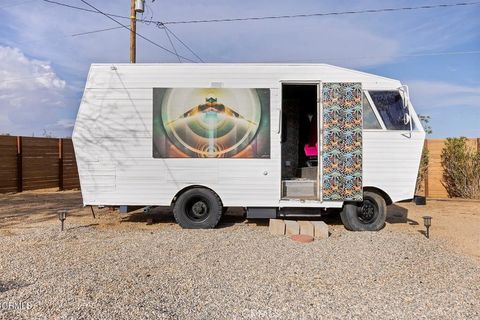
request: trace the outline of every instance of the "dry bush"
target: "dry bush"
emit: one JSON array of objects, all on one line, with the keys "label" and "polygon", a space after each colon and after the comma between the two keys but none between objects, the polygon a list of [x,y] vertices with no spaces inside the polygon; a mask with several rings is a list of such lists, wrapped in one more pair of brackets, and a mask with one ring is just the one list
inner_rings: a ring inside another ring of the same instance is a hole
[{"label": "dry bush", "polygon": [[417,176],[416,187],[416,193],[418,193],[423,190],[423,183],[427,174],[428,167],[429,163],[429,151],[424,144],[418,172]]},{"label": "dry bush", "polygon": [[462,137],[460,138],[448,138],[442,151],[441,157],[441,161],[443,169],[443,179],[442,183],[446,189],[450,197],[456,197],[474,199],[480,199],[480,152],[468,147],[466,143],[466,138]]},{"label": "dry bush", "polygon": [[[421,159],[417,176],[416,186],[415,193],[426,192],[423,183],[427,175],[428,168],[429,164],[429,151],[424,144],[422,151]],[[420,120],[426,134],[432,134],[432,128],[429,123],[430,121],[430,116],[426,115],[419,115],[418,116]]]}]

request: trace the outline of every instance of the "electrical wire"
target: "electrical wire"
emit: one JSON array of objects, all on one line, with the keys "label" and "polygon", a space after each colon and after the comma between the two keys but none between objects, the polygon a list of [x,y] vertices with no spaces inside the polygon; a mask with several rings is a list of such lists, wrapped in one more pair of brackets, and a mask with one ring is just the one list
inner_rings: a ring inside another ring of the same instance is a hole
[{"label": "electrical wire", "polygon": [[128,26],[124,25],[117,20],[108,15],[108,14],[104,13],[91,4],[84,0],[79,0],[88,6],[92,8],[103,15],[131,32],[134,32],[136,36],[137,36],[154,45],[171,54],[176,55],[186,60],[191,62],[195,62],[195,61],[185,57],[181,56],[170,50],[157,43],[142,35],[137,32],[135,32],[128,27]]},{"label": "electrical wire", "polygon": [[166,30],[177,40],[189,51],[198,59],[199,59],[200,62],[204,63],[205,61],[198,55],[183,41],[174,33],[171,29],[164,25],[165,30]]},{"label": "electrical wire", "polygon": [[162,24],[181,24],[204,23],[232,22],[245,21],[265,20],[280,19],[302,18],[347,15],[355,14],[378,13],[386,12],[407,11],[431,9],[452,7],[476,5],[480,4],[480,0],[475,2],[465,2],[450,4],[445,4],[427,5],[412,7],[383,8],[377,9],[367,9],[355,11],[344,11],[320,13],[286,15],[270,16],[252,17],[232,18],[216,19],[194,20],[172,21],[166,21]]},{"label": "electrical wire", "polygon": [[[150,6],[146,3],[144,4],[146,9],[144,13],[142,13],[142,21],[144,16],[149,16],[149,14],[148,14],[150,11],[150,16],[149,20],[153,20],[154,13]],[[145,26],[146,24],[147,26],[151,24],[151,22],[144,22]]]},{"label": "electrical wire", "polygon": [[[155,23],[156,28],[162,29],[164,30],[167,37],[174,51],[177,52],[177,51],[170,36],[170,34],[173,36],[189,51],[201,62],[204,62],[191,48],[176,35],[166,26],[159,22]],[[146,7],[145,13],[142,13],[142,20],[144,20],[143,17],[146,16],[150,15],[150,20],[153,21],[154,11],[146,2],[145,4],[145,9]],[[139,21],[148,26],[153,22],[144,21]],[[179,58],[178,56],[179,62],[181,62],[180,56]]]},{"label": "electrical wire", "polygon": [[[178,24],[205,23],[231,22],[240,21],[265,20],[280,19],[301,18],[314,17],[333,16],[357,14],[375,13],[390,12],[403,11],[426,10],[431,9],[453,7],[477,5],[480,4],[479,0],[474,2],[464,2],[449,4],[443,4],[427,5],[412,7],[382,8],[376,9],[367,9],[355,11],[343,11],[320,13],[304,14],[282,15],[272,16],[250,17],[234,18],[216,19],[194,20],[164,21],[166,22],[148,19],[137,19],[137,21],[147,23]],[[85,8],[75,6],[51,0],[43,0],[43,1],[61,6],[93,13],[101,13],[97,11]],[[117,18],[130,19],[130,17],[108,13],[102,13],[102,14]]]},{"label": "electrical wire", "polygon": [[171,45],[177,56],[178,60],[181,63],[182,62],[179,55],[178,54],[176,49],[169,34],[169,33],[165,27],[164,29],[165,33]]},{"label": "electrical wire", "polygon": [[[73,9],[79,10],[92,13],[100,14],[101,12],[86,8],[84,8],[67,4],[51,0],[41,0],[48,3],[66,7]],[[125,16],[108,13],[107,15],[113,17],[126,19],[130,19],[129,17]],[[101,13],[104,14],[105,16],[105,13]]]},{"label": "electrical wire", "polygon": [[[84,32],[73,34],[71,35],[72,37],[86,35],[101,32],[113,30],[123,28],[123,26],[117,26],[119,27],[114,27],[102,29],[95,30]],[[130,28],[129,29],[130,31]]]},{"label": "electrical wire", "polygon": [[[306,59],[284,60],[279,60],[279,63],[317,63],[325,61],[341,61],[360,60],[364,60],[385,58],[389,58],[391,56],[365,56],[361,57],[357,56],[358,57],[320,57],[316,59]],[[401,55],[392,55],[391,58],[410,58],[419,57],[434,56],[459,55],[476,54],[480,54],[480,49],[475,51],[466,51],[434,52],[416,53]],[[269,61],[271,63],[275,62]]]},{"label": "electrical wire", "polygon": [[[297,18],[331,16],[358,14],[373,13],[420,10],[464,6],[476,5],[480,4],[480,0],[475,2],[465,2],[450,4],[444,4],[428,5],[413,7],[387,8],[375,9],[368,9],[356,11],[345,11],[320,13],[288,15],[255,17],[237,18],[221,19],[199,20],[171,21],[163,22],[150,19],[136,19],[136,21],[147,24],[154,23],[158,27],[163,27],[197,58],[202,62],[204,62],[197,54],[168,28],[167,24],[187,24],[192,23],[231,22],[238,21],[261,20],[282,19]],[[61,6],[93,13],[102,14],[110,18],[115,17],[125,19],[130,19],[130,17],[107,13],[102,12],[98,10],[93,10],[75,6],[51,0],[44,0],[42,1]],[[474,54],[479,52],[473,51],[469,52],[450,52],[430,53],[410,55],[405,55],[402,57],[408,57],[434,55],[451,55]],[[175,53],[145,38],[137,33],[141,37],[155,45],[160,47],[170,53],[176,55]],[[111,29],[106,29],[104,30],[96,30],[89,32],[85,32],[84,34],[106,31]],[[129,30],[130,28],[113,19],[112,20]],[[188,61],[193,62],[193,60],[180,56],[182,58]],[[361,59],[370,59],[368,56]]]},{"label": "electrical wire", "polygon": [[[51,0],[42,0],[48,3],[66,7],[87,12],[99,14],[100,12],[86,8],[84,8],[67,4]],[[171,30],[165,26],[166,30],[171,34],[189,51],[196,57],[199,61],[204,62],[190,47],[175,34]],[[122,25],[119,27],[102,29],[79,33],[77,34],[72,34],[73,37],[107,31],[127,27]],[[152,12],[152,18],[148,20],[146,19],[136,19],[137,22],[141,22],[148,26],[152,23],[155,23],[155,25],[162,24],[160,21],[152,21],[153,15],[153,9]],[[126,19],[130,19],[130,17],[107,13],[101,13],[107,16]],[[187,61],[194,62],[190,59],[186,58]],[[177,55],[171,51],[170,53]],[[179,56],[183,59],[185,57]]]}]

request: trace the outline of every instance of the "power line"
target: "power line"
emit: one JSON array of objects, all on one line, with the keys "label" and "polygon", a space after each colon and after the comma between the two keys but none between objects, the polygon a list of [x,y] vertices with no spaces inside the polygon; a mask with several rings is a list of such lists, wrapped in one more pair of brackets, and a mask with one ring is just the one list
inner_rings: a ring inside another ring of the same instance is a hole
[{"label": "power line", "polygon": [[[101,12],[86,8],[84,8],[67,4],[51,0],[42,0],[45,2],[52,4],[69,8],[83,11],[98,14],[104,14],[102,15],[113,17],[125,19],[130,19],[130,17],[113,14]],[[112,30],[118,28],[127,28],[130,32],[130,28],[114,20],[115,22],[120,24],[120,27],[112,28],[108,28],[99,30],[95,30],[71,35],[72,36],[79,36],[84,35],[106,31]],[[196,57],[202,62],[204,62],[196,53],[177,36],[168,28],[165,26],[166,29],[183,45]],[[136,19],[137,21],[145,23],[147,25],[153,22],[158,26],[158,24],[163,24],[159,21],[148,20],[142,19]],[[193,60],[179,56],[183,58],[188,61],[193,62]],[[167,49],[168,53],[169,52],[176,55],[176,54]],[[166,48],[161,47],[165,50]]]},{"label": "power line", "polygon": [[[428,5],[413,7],[384,8],[376,9],[367,9],[355,11],[346,11],[332,12],[320,13],[304,14],[284,15],[272,16],[250,17],[237,18],[215,19],[195,20],[173,21],[168,21],[162,23],[164,24],[180,24],[203,23],[233,22],[238,21],[266,20],[279,19],[301,18],[312,17],[335,16],[344,15],[359,14],[372,13],[393,12],[400,11],[430,9],[451,7],[475,5],[480,4],[480,0],[476,2],[466,2],[451,4],[446,4]],[[153,20],[148,22],[154,22]]]},{"label": "power line", "polygon": [[165,30],[166,30],[171,34],[188,50],[197,58],[203,63],[204,62],[206,62],[198,55],[184,42],[174,33],[171,29],[164,25]]},{"label": "power line", "polygon": [[164,29],[165,33],[171,45],[177,56],[179,62],[182,62],[174,45],[168,31],[167,31],[165,27]]},{"label": "power line", "polygon": [[[463,2],[451,4],[443,4],[427,5],[412,7],[382,8],[376,9],[367,9],[355,11],[343,11],[320,13],[304,14],[282,15],[272,16],[250,17],[237,18],[215,19],[196,20],[170,21],[162,22],[162,21],[147,19],[135,19],[139,22],[150,23],[173,24],[207,23],[228,22],[242,21],[261,20],[283,19],[312,17],[335,16],[356,14],[375,13],[390,12],[403,11],[426,10],[431,9],[453,7],[477,5],[480,4],[479,0],[474,2]],[[93,13],[101,13],[97,11],[85,8],[75,6],[51,0],[43,0],[43,1],[61,6]],[[130,19],[130,17],[115,14],[105,13],[101,14],[124,19]]]},{"label": "power line", "polygon": [[480,54],[480,49],[475,51],[467,51],[433,52],[415,53],[402,55],[382,56],[366,56],[360,57],[362,56],[340,57],[320,57],[316,59],[306,59],[284,60],[279,60],[279,63],[285,63],[289,62],[294,63],[305,63],[309,62],[313,63],[321,61],[334,61],[334,60],[338,61],[363,60],[385,58],[390,58],[388,57],[397,58],[419,57],[432,56],[459,55],[476,54]]},{"label": "power line", "polygon": [[431,56],[451,55],[455,55],[474,54],[480,54],[480,50],[476,50],[478,51],[458,51],[444,52],[440,52],[422,53],[403,55],[399,55],[396,57],[412,57]]},{"label": "power line", "polygon": [[63,3],[51,0],[42,0],[45,2],[53,4],[60,6],[68,7],[69,8],[83,11],[92,13],[101,14],[107,15],[113,17],[127,19],[131,19],[128,17],[115,14],[110,14],[112,13],[106,14],[101,12],[86,8],[84,8]]},{"label": "power line", "polygon": [[86,35],[101,32],[113,30],[123,28],[123,26],[117,26],[119,27],[114,27],[102,29],[95,30],[84,32],[73,34],[71,35],[72,37]]},{"label": "power line", "polygon": [[[334,16],[355,14],[376,13],[402,11],[425,10],[429,9],[453,7],[476,5],[480,4],[480,0],[475,2],[465,2],[450,4],[444,4],[428,5],[413,7],[385,8],[375,9],[367,9],[356,11],[345,11],[321,13],[287,15],[272,16],[254,17],[221,19],[199,20],[172,21],[162,22],[157,20],[139,19],[135,19],[139,22],[142,22],[146,24],[153,23],[159,27],[164,27],[169,32],[197,58],[203,62],[203,60],[187,45],[166,26],[168,24],[178,24],[224,22],[259,20],[284,19],[295,18]],[[115,17],[125,19],[130,19],[130,17],[107,13],[102,12],[98,10],[94,10],[70,5],[52,0],[42,0],[46,2],[57,5],[93,13],[105,15],[117,23],[122,27],[129,30],[131,29],[110,17]],[[477,53],[475,52],[455,52],[449,53],[427,54],[423,55],[438,55],[449,54],[451,55]],[[170,53],[175,55],[175,53],[161,46],[142,36],[137,33],[136,34],[155,45],[160,47]],[[111,29],[106,29],[104,30],[95,30],[91,32],[87,32],[84,34],[106,31]],[[180,56],[186,60],[193,62],[193,60]],[[87,3],[85,3],[91,7],[95,8]]]},{"label": "power line", "polygon": [[[159,22],[155,23],[156,28],[163,29],[165,32],[166,36],[167,36],[170,43],[175,52],[177,52],[177,51],[170,36],[170,34],[176,38],[181,44],[201,62],[204,62],[201,57],[197,54],[184,42],[172,31],[166,26]],[[142,14],[142,18],[148,14],[149,11],[150,13],[150,20],[153,20],[154,12],[154,11],[148,4],[144,4],[146,5],[146,12]],[[151,25],[151,22],[141,22],[148,26]],[[181,62],[180,58],[179,57],[179,62]],[[154,1],[156,0],[152,0],[152,2]]]},{"label": "power line", "polygon": [[[140,34],[137,32],[135,32],[135,35],[158,47],[167,52],[171,53],[171,54],[179,56],[184,59],[191,62],[195,62],[195,61],[185,57],[181,56],[170,50],[164,47]],[[81,0],[82,2],[95,10],[99,13],[103,15],[131,32],[133,32],[128,26],[124,25],[117,20],[108,15],[108,14],[104,13],[95,7],[84,0]]]}]

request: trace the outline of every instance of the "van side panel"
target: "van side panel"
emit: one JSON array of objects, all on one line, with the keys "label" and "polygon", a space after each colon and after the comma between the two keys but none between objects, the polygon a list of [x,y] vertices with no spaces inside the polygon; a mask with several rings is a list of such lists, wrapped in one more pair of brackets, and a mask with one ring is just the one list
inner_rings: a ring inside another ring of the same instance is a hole
[{"label": "van side panel", "polygon": [[[398,81],[355,71],[327,65],[222,64],[116,64],[96,64],[91,67],[72,136],[75,148],[84,205],[169,205],[177,192],[191,185],[205,186],[217,192],[225,206],[275,207],[279,205],[281,182],[281,160],[279,127],[281,106],[281,81],[316,81],[361,82],[366,90],[382,87],[395,88],[401,85]],[[270,130],[271,142],[270,159],[201,159],[197,158],[171,159],[154,159],[152,153],[153,87],[181,88],[207,88],[215,85],[227,88],[270,88]],[[413,152],[420,154],[418,147],[408,146],[394,147],[395,139],[365,134],[365,185],[376,184],[397,199],[410,196],[415,178],[414,166],[417,161],[407,157]],[[409,167],[405,172],[409,177],[399,173],[398,168],[392,168],[404,154]],[[385,148],[396,152],[396,156],[388,155]],[[396,177],[404,179],[397,185]]]},{"label": "van side panel", "polygon": [[387,193],[394,202],[413,198],[415,189],[417,175],[425,136],[424,131],[414,131],[410,134],[403,131],[372,131],[364,130],[363,152],[364,187],[372,186],[380,189]]}]

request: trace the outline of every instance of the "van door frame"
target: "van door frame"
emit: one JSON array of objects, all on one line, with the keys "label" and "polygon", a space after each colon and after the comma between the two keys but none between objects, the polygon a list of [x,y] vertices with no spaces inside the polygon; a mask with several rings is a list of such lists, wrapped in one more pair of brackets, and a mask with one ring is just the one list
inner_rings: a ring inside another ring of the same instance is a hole
[{"label": "van door frame", "polygon": [[[316,85],[317,89],[317,146],[317,176],[316,174],[317,182],[317,196],[315,200],[308,200],[308,202],[313,203],[322,203],[322,194],[321,194],[323,183],[323,171],[321,167],[322,163],[322,159],[321,155],[323,150],[322,145],[323,141],[322,137],[323,129],[320,129],[320,126],[323,122],[323,114],[321,108],[321,92],[322,80],[280,80],[280,96],[281,100],[280,107],[280,113],[283,118],[283,85]],[[280,173],[280,201],[290,200],[288,199],[283,199],[283,189],[282,170]],[[282,146],[280,146],[280,171],[283,163],[282,152]],[[279,133],[282,134],[283,132],[282,128]],[[300,200],[301,202],[305,202],[307,200]],[[284,125],[280,121],[280,126]],[[280,137],[280,144],[281,142],[281,135]]]}]

